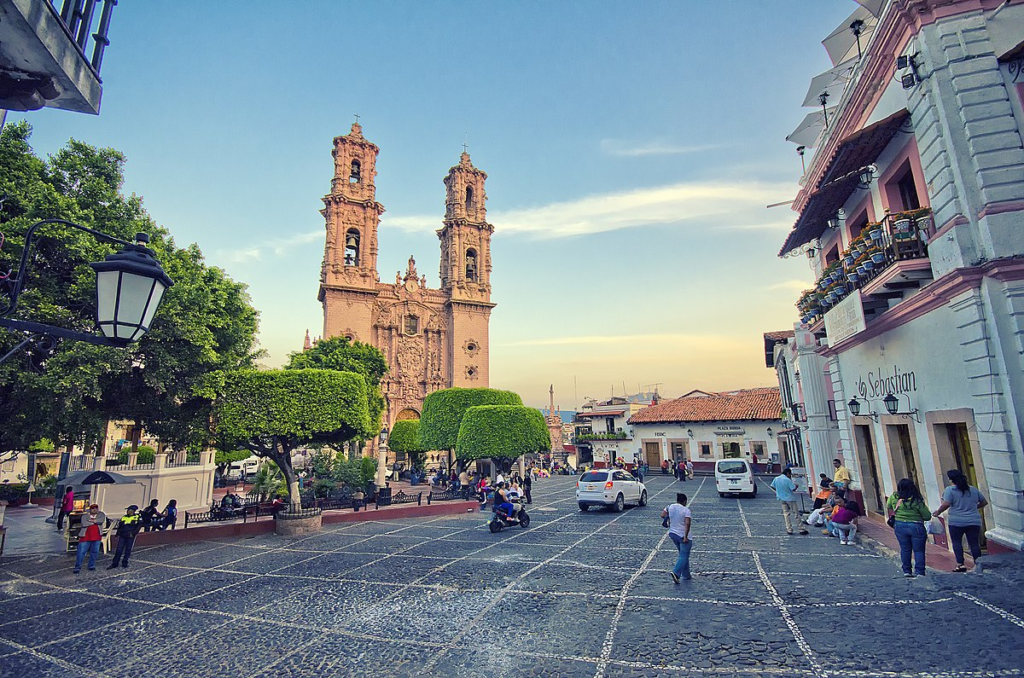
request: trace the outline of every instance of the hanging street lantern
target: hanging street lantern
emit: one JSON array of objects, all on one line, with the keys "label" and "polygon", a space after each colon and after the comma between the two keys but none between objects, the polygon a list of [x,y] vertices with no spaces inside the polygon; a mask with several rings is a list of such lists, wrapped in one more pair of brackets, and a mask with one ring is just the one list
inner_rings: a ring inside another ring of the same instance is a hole
[{"label": "hanging street lantern", "polygon": [[[136,235],[134,244],[84,226],[60,219],[48,219],[33,224],[27,231],[17,274],[14,279],[4,278],[0,291],[8,297],[8,305],[0,309],[0,326],[30,335],[0,359],[2,363],[30,344],[44,339],[63,338],[100,345],[122,347],[138,340],[149,330],[164,293],[173,283],[154,256],[154,252],[145,246],[150,240],[143,232]],[[104,261],[89,264],[97,274],[96,299],[97,324],[101,331],[101,335],[80,332],[69,329],[9,318],[17,310],[18,302],[26,281],[29,260],[37,229],[48,224],[59,224],[90,233],[99,240],[121,245],[123,249],[117,253],[106,257]]]},{"label": "hanging street lantern", "polygon": [[137,341],[149,330],[154,316],[164,293],[173,283],[154,258],[154,252],[144,245],[150,241],[146,234],[140,233],[136,235],[136,244],[126,246],[121,252],[106,256],[104,261],[89,264],[97,274],[97,324],[112,345],[122,346]]}]

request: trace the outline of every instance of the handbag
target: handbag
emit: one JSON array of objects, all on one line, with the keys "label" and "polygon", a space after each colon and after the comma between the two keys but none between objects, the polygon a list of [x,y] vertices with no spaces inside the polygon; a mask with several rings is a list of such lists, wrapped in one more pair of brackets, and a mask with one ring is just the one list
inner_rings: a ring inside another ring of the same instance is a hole
[{"label": "handbag", "polygon": [[894,528],[896,522],[895,511],[898,510],[903,501],[901,498],[897,503],[893,513],[889,516],[886,522],[890,528]]}]

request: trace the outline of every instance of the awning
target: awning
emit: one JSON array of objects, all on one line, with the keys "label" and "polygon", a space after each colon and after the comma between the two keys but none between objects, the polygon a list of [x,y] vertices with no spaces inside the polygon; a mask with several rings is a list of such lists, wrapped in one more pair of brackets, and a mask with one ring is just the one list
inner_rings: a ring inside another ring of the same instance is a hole
[{"label": "awning", "polygon": [[845,204],[856,188],[859,180],[859,170],[875,161],[910,115],[906,108],[850,135],[841,142],[817,188],[810,198],[779,253],[780,257],[820,236],[827,227],[827,221]]},{"label": "awning", "polygon": [[822,42],[834,65],[840,64],[850,59],[859,59],[878,20],[864,5],[856,9],[853,13],[828,36]]},{"label": "awning", "polygon": [[816,107],[820,106],[820,94],[828,93],[828,99],[834,102],[838,102],[850,79],[857,61],[856,59],[850,59],[830,69],[812,79],[808,91],[802,104],[805,107],[812,106]]},{"label": "awning", "polygon": [[777,435],[784,435],[789,436],[800,433],[800,429],[796,427],[789,427],[791,428],[786,428],[779,431]]},{"label": "awning", "polygon": [[576,416],[583,417],[609,417],[620,416],[624,414],[626,410],[618,410],[616,411],[586,412],[581,412]]},{"label": "awning", "polygon": [[824,127],[824,122],[826,115],[830,122],[835,119],[836,108],[834,107],[825,111],[820,110],[807,114],[801,122],[785,139],[800,146],[811,148],[816,147],[818,139]]}]

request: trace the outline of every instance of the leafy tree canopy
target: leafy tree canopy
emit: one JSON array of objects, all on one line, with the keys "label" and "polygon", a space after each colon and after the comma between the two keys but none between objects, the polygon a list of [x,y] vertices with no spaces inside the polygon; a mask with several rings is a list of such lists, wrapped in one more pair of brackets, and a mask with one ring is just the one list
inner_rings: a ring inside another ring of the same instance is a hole
[{"label": "leafy tree canopy", "polygon": [[523,405],[520,396],[514,392],[487,388],[456,388],[434,391],[425,398],[419,429],[420,441],[426,450],[455,450],[464,414],[471,407],[487,405]]},{"label": "leafy tree canopy", "polygon": [[538,409],[517,405],[489,405],[469,408],[464,415],[460,429],[456,451],[457,458],[467,460],[487,458],[514,459],[526,454],[550,450],[550,436],[543,416]]},{"label": "leafy tree canopy", "polygon": [[215,454],[215,464],[218,466],[225,466],[233,462],[248,459],[252,454],[248,449],[239,449],[238,450],[226,451],[217,450]]},{"label": "leafy tree canopy", "polygon": [[428,451],[424,447],[420,439],[419,432],[420,424],[419,420],[400,420],[395,423],[388,439],[388,447],[393,451],[400,453],[408,454]]},{"label": "leafy tree canopy", "polygon": [[320,341],[309,350],[290,353],[286,369],[322,369],[356,373],[363,376],[368,386],[367,393],[367,402],[372,424],[372,437],[380,430],[385,401],[379,389],[381,380],[388,371],[387,361],[383,353],[375,347],[357,341],[352,343],[346,337],[335,337]]},{"label": "leafy tree canopy", "polygon": [[[62,340],[53,350],[35,349],[21,354],[0,367],[0,450],[23,450],[42,434],[59,444],[102,445],[106,421],[113,418],[131,419],[172,446],[198,448],[209,442],[210,402],[196,394],[203,377],[210,371],[251,367],[261,354],[256,349],[257,316],[244,286],[229,279],[222,270],[207,266],[197,246],[178,248],[166,230],[157,226],[143,208],[141,197],[121,194],[125,157],[114,149],[101,149],[73,140],[46,161],[37,157],[29,144],[31,129],[25,122],[5,125],[0,136],[0,228],[7,239],[0,253],[0,271],[16,270],[27,229],[36,221],[52,218],[66,219],[128,241],[137,232],[149,233],[156,256],[176,284],[166,292],[149,334],[126,350]],[[29,262],[27,283],[15,317],[87,332],[95,331],[95,275],[88,265],[119,249],[88,234],[59,225],[41,227]],[[0,354],[6,353],[25,337],[21,333],[0,331]],[[0,294],[0,306],[8,301]]]},{"label": "leafy tree canopy", "polygon": [[233,449],[243,447],[257,455],[273,460],[285,476],[293,506],[299,503],[297,477],[292,466],[291,452],[300,446],[338,445],[357,436],[370,436],[371,423],[367,403],[365,379],[357,373],[307,369],[303,370],[239,371],[214,375],[218,396],[215,408],[216,430],[222,448]]}]

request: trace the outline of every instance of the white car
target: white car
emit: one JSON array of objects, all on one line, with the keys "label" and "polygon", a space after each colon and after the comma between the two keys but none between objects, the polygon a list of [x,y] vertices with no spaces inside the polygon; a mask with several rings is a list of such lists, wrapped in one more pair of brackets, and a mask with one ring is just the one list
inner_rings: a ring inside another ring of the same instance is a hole
[{"label": "white car", "polygon": [[622,511],[626,503],[634,503],[639,506],[646,506],[648,502],[648,494],[645,486],[629,473],[619,469],[600,469],[590,471],[581,476],[576,485],[576,498],[581,511],[586,511],[592,506],[611,506],[616,513]]}]

